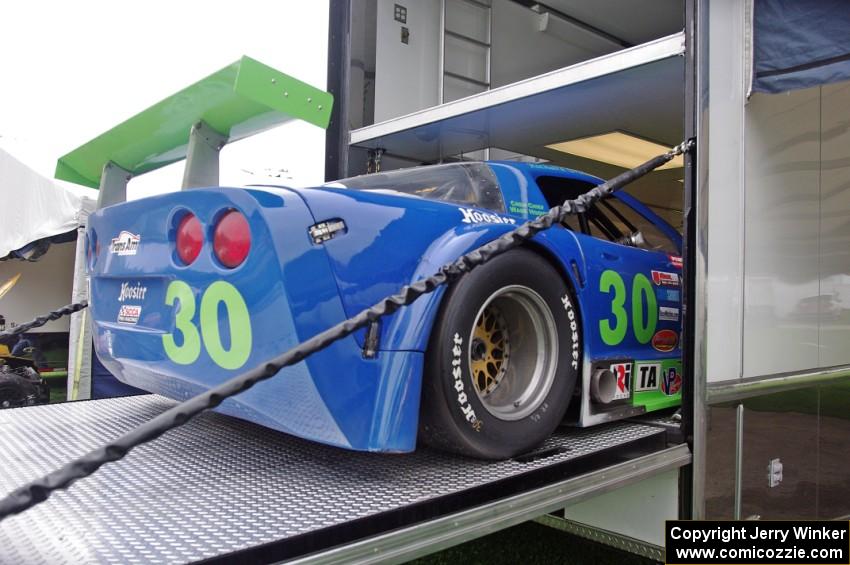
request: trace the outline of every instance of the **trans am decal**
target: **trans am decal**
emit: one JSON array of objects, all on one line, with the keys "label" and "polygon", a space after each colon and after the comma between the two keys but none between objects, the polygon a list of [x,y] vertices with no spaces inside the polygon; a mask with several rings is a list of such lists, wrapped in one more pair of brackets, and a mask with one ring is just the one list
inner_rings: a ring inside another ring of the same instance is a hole
[{"label": "trans am decal", "polygon": [[127,231],[122,230],[117,237],[112,239],[109,248],[110,253],[122,256],[136,255],[137,253],[141,238],[140,236]]}]

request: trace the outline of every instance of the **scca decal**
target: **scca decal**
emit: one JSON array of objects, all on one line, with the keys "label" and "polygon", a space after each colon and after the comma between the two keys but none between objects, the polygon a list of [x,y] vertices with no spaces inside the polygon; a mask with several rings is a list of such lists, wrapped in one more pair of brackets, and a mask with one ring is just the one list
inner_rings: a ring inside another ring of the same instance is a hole
[{"label": "scca decal", "polygon": [[512,224],[516,224],[516,220],[512,218],[508,218],[489,213],[479,211],[467,208],[457,208],[462,214],[462,223],[491,223]]},{"label": "scca decal", "polygon": [[119,323],[130,324],[134,325],[138,322],[142,311],[142,307],[138,305],[122,305],[119,310],[117,320]]}]

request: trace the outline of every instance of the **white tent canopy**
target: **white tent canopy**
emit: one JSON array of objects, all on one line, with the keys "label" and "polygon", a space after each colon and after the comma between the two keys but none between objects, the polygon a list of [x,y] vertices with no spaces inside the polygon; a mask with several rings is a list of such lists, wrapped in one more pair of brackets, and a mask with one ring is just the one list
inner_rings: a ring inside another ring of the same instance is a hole
[{"label": "white tent canopy", "polygon": [[0,149],[0,196],[2,200],[0,207],[0,258],[37,240],[69,232],[76,229],[95,208],[95,203],[93,199],[77,195],[57,182],[39,174],[1,148]]}]

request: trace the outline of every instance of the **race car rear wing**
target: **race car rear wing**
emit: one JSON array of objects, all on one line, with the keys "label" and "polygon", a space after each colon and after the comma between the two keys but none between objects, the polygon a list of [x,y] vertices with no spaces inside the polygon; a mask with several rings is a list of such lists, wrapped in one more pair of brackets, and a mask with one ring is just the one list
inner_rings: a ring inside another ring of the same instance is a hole
[{"label": "race car rear wing", "polygon": [[247,137],[295,119],[300,119],[326,129],[329,123],[333,100],[332,95],[250,58],[244,57],[148,108],[60,158],[57,163],[56,178],[100,189],[98,208],[126,201],[126,185],[131,178],[157,169],[183,159],[187,159],[182,185],[183,189],[217,185],[219,176],[219,151],[227,143]]}]

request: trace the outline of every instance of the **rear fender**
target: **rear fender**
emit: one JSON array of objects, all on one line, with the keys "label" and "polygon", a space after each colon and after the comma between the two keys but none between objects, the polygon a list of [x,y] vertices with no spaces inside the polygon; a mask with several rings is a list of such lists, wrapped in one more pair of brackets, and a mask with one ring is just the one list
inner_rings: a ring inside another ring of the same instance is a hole
[{"label": "rear fender", "polygon": [[[402,309],[390,319],[385,332],[385,341],[381,345],[382,349],[398,350],[425,351],[446,287],[442,286],[432,293],[423,296],[411,305]],[[433,242],[425,252],[412,278],[413,281],[420,280],[437,272],[440,267],[512,230],[517,226],[493,224],[458,228],[447,232]],[[587,280],[586,266],[581,249],[573,233],[562,228],[553,228],[536,236],[527,246],[546,258],[565,277],[579,302],[579,309],[582,310],[583,283]]]}]

